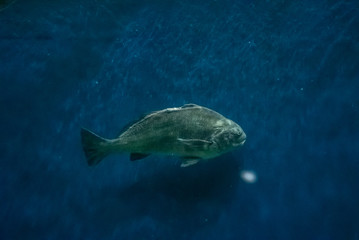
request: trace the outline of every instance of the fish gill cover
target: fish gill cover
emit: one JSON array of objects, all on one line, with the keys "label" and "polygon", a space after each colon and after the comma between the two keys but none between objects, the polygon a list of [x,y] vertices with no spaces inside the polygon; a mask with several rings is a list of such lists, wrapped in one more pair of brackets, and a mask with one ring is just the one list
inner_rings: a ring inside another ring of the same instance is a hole
[{"label": "fish gill cover", "polygon": [[[278,1],[202,1],[127,0],[25,1],[0,1],[0,127],[0,182],[0,239],[317,239],[359,239],[358,185],[359,181],[359,94],[359,4],[356,0]],[[151,156],[142,161],[130,162],[127,156],[113,156],[95,168],[89,168],[81,148],[80,128],[85,126],[104,136],[114,139],[126,124],[144,113],[180,105],[194,103],[211,108],[240,124],[247,134],[247,140],[242,149],[184,169],[179,167],[181,160],[171,157]]]}]

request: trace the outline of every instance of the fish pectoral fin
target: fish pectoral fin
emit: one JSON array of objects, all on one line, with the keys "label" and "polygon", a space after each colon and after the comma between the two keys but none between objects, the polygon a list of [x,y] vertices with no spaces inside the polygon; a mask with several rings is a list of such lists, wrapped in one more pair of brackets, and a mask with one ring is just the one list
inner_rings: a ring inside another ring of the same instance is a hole
[{"label": "fish pectoral fin", "polygon": [[130,160],[133,161],[139,160],[144,158],[150,155],[150,154],[135,153],[131,153],[130,156]]},{"label": "fish pectoral fin", "polygon": [[199,139],[187,139],[177,138],[177,140],[186,145],[191,146],[195,146],[193,147],[198,146],[211,145],[213,142],[205,140]]},{"label": "fish pectoral fin", "polygon": [[190,157],[186,157],[182,159],[181,167],[188,167],[196,164],[201,160],[200,158]]}]

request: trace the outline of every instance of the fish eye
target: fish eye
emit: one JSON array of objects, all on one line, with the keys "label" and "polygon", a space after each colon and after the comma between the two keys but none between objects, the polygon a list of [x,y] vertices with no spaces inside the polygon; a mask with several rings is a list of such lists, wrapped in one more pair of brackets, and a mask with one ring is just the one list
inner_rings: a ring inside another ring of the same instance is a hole
[{"label": "fish eye", "polygon": [[233,134],[236,136],[241,136],[243,132],[236,128],[233,130]]}]

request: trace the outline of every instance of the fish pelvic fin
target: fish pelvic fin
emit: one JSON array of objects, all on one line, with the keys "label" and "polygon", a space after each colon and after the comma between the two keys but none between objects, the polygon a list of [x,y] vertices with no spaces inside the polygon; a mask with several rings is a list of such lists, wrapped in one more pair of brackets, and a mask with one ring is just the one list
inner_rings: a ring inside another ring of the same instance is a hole
[{"label": "fish pelvic fin", "polygon": [[88,130],[84,128],[81,128],[81,136],[82,146],[89,166],[93,166],[96,165],[104,159],[107,155],[111,153],[111,141],[107,139],[103,138]]},{"label": "fish pelvic fin", "polygon": [[183,158],[182,160],[181,167],[187,167],[197,164],[201,159],[199,158]]}]

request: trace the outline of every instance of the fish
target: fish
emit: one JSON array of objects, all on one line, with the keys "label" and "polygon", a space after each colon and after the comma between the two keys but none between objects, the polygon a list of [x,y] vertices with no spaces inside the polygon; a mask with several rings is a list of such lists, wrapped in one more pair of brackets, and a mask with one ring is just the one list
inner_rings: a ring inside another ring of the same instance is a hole
[{"label": "fish", "polygon": [[186,104],[180,107],[168,108],[150,113],[127,127],[116,139],[108,139],[101,137],[85,128],[81,128],[81,140],[83,149],[89,166],[93,166],[99,163],[107,156],[114,153],[130,153],[130,161],[140,160],[152,154],[160,154],[170,156],[177,156],[182,160],[181,167],[187,167],[196,164],[202,160],[212,159],[241,146],[246,142],[246,135],[242,128],[236,123],[213,110],[196,104]]}]

